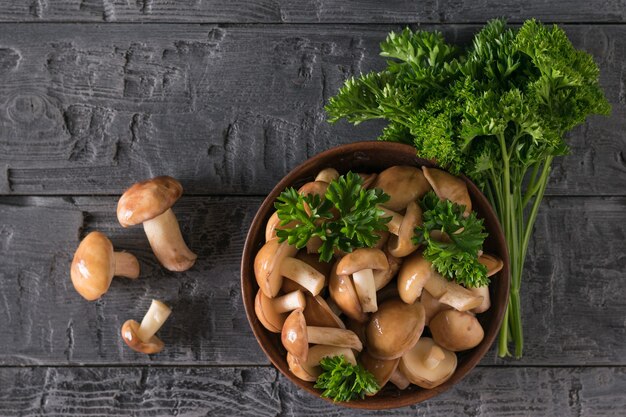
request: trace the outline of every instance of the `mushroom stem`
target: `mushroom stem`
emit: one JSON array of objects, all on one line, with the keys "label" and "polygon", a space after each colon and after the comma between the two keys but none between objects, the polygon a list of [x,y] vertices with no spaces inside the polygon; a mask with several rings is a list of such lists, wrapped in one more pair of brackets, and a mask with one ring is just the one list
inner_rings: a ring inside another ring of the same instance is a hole
[{"label": "mushroom stem", "polygon": [[166,305],[160,301],[156,300],[152,300],[151,306],[142,321],[137,332],[137,336],[144,342],[148,342],[156,332],[160,329],[171,313],[171,309]]},{"label": "mushroom stem", "polygon": [[397,236],[404,217],[402,214],[396,212],[380,206],[378,208],[384,212],[384,217],[391,217],[391,220],[387,224],[389,232]]},{"label": "mushroom stem", "polygon": [[143,222],[144,229],[153,251],[161,264],[170,271],[184,271],[192,267],[197,257],[187,246],[181,234],[178,222],[175,215],[170,208],[160,215],[152,219]]},{"label": "mushroom stem", "polygon": [[438,366],[441,361],[445,358],[445,354],[442,349],[438,346],[433,344],[429,350],[427,355],[424,360],[424,366],[428,369],[433,369]]},{"label": "mushroom stem", "polygon": [[359,351],[363,350],[363,346],[357,335],[353,332],[349,330],[334,328],[311,326],[307,326],[307,331],[308,343],[315,344],[319,344],[350,348]]},{"label": "mushroom stem", "polygon": [[396,369],[392,374],[389,380],[391,382],[397,387],[401,390],[407,389],[410,384],[410,382],[406,377],[400,370]]},{"label": "mushroom stem", "polygon": [[354,286],[360,302],[363,312],[376,312],[378,309],[377,303],[376,288],[374,277],[372,269],[362,269],[364,270],[357,271],[352,274]]},{"label": "mushroom stem", "polygon": [[127,252],[114,252],[114,261],[115,263],[114,276],[118,276],[125,277],[131,279],[135,279],[139,277],[140,271],[140,267],[137,258],[133,255]]},{"label": "mushroom stem", "polygon": [[295,310],[299,308],[304,309],[306,305],[306,302],[303,294],[300,290],[296,290],[280,297],[271,300],[274,310],[278,313],[282,313]]},{"label": "mushroom stem", "polygon": [[285,277],[297,283],[306,289],[314,295],[318,295],[324,286],[325,280],[325,276],[308,264],[296,258],[286,257],[280,265],[280,274]]}]

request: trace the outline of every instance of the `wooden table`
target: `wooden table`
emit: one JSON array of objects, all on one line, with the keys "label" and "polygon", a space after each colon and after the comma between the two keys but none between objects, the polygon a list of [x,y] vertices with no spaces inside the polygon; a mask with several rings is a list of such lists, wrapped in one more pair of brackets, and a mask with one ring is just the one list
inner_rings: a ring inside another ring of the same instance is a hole
[{"label": "wooden table", "polygon": [[[382,125],[370,122],[356,128],[346,123],[329,126],[322,107],[348,76],[384,66],[377,47],[388,32],[410,24],[443,31],[449,39],[464,42],[489,18],[504,15],[515,23],[531,17],[562,24],[576,46],[593,53],[601,68],[601,81],[614,108],[611,118],[594,118],[570,135],[571,155],[556,162],[528,256],[523,292],[526,351],[522,360],[500,360],[493,349],[474,372],[454,389],[427,403],[387,413],[391,415],[435,415],[622,416],[626,414],[626,139],[626,6],[621,2],[474,1],[282,0],[128,1],[118,0],[0,0],[0,415],[169,415],[254,416],[371,415],[335,407],[298,390],[269,364],[248,328],[239,291],[239,258],[249,223],[263,197],[284,174],[306,158],[338,144],[376,137]],[[190,247],[200,255],[194,268],[184,273],[168,273],[157,264],[141,228],[121,229],[115,218],[117,196],[133,182],[163,173],[181,179],[186,193],[174,208]],[[139,281],[115,280],[108,293],[97,302],[87,302],[76,294],[69,279],[69,264],[81,237],[94,229],[108,234],[117,248],[137,254],[143,271]],[[125,347],[118,332],[125,319],[142,317],[153,297],[171,303],[175,312],[160,333],[167,346],[160,355],[142,356]]]}]

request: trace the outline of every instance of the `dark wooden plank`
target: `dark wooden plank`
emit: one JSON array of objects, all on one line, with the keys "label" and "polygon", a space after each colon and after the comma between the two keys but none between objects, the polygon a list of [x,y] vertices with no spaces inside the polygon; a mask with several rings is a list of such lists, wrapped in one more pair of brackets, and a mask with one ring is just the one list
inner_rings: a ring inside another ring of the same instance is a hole
[{"label": "dark wooden plank", "polygon": [[[394,26],[286,25],[274,26],[126,25],[104,26],[68,24],[2,24],[0,30],[3,42],[0,58],[0,194],[117,194],[138,178],[167,173],[181,179],[189,194],[264,194],[290,169],[315,153],[342,143],[376,138],[382,123],[366,123],[356,128],[343,122],[331,127],[325,120],[323,105],[349,75],[381,67],[384,61],[378,56],[378,44]],[[602,69],[602,82],[615,109],[611,118],[595,118],[571,134],[572,155],[556,162],[548,193],[555,195],[624,195],[626,131],[625,83],[626,27],[577,25],[565,27],[576,45],[594,53]],[[467,41],[477,26],[440,26],[451,39]]]},{"label": "dark wooden plank", "polygon": [[522,3],[511,0],[503,0],[495,4],[489,1],[447,0],[438,1],[398,0],[385,1],[367,0],[320,1],[310,0],[239,0],[227,1],[207,0],[203,1],[189,0],[142,0],[134,1],[108,0],[64,0],[51,2],[43,0],[2,0],[0,4],[0,21],[17,22],[42,22],[65,21],[90,22],[167,22],[240,23],[244,22],[285,23],[309,22],[378,23],[451,23],[480,22],[489,18],[502,17],[517,21],[532,17],[554,22],[624,22],[624,4],[616,0],[604,2],[600,5],[579,0],[569,0],[565,2],[551,2],[535,0]]},{"label": "dark wooden plank", "polygon": [[301,391],[273,368],[172,368],[168,367],[108,368],[0,368],[0,413],[5,416],[61,415],[65,416],[120,415],[149,416],[172,415],[199,416],[372,416],[376,415],[397,416],[489,416],[622,416],[626,405],[626,372],[624,368],[478,368],[451,390],[422,404],[383,412],[352,410],[331,404]]},{"label": "dark wooden plank", "polygon": [[[121,229],[115,218],[115,197],[52,198],[48,197],[0,197],[0,333],[0,365],[44,364],[200,364],[243,365],[268,363],[251,333],[241,303],[239,287],[239,265],[243,242],[250,222],[260,202],[260,198],[230,197],[185,197],[174,207],[190,246],[200,257],[192,270],[178,274],[167,272],[157,265],[141,228]],[[547,199],[539,215],[535,237],[531,245],[522,292],[526,338],[525,358],[520,361],[499,361],[492,350],[482,364],[541,365],[626,365],[626,301],[624,297],[626,198],[590,198],[552,197]],[[108,292],[99,302],[86,302],[75,292],[69,279],[69,267],[82,227],[82,234],[95,229],[108,234],[117,248],[129,250],[139,257],[143,270],[142,277],[134,282],[116,278]],[[174,313],[160,333],[168,346],[161,354],[149,357],[136,354],[125,346],[118,335],[122,323],[129,318],[141,319],[152,298],[163,299],[173,305]]]}]

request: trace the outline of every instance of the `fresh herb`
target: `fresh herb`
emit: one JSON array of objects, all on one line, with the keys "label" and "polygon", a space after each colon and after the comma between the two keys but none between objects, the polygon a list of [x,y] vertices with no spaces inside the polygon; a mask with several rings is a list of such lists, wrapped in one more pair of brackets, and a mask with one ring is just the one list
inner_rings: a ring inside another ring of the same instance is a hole
[{"label": "fresh herb", "polygon": [[362,185],[364,180],[357,174],[348,172],[345,176],[341,176],[330,183],[323,199],[316,195],[301,195],[293,188],[287,188],[277,199],[275,206],[282,227],[295,220],[296,226],[276,230],[280,242],[286,241],[298,248],[304,247],[311,238],[318,237],[323,241],[319,251],[321,261],[329,262],[332,258],[335,249],[350,253],[356,248],[373,247],[380,237],[377,232],[388,230],[386,224],[391,218],[383,217],[384,212],[376,206],[389,200],[389,196],[378,189],[367,190]]},{"label": "fresh herb", "polygon": [[326,357],[319,362],[323,372],[318,378],[314,388],[323,389],[322,397],[331,398],[336,402],[345,402],[360,398],[363,399],[366,394],[375,394],[380,388],[374,376],[360,365],[353,365],[347,361],[343,355],[340,356]]},{"label": "fresh herb", "polygon": [[[434,268],[445,277],[469,288],[485,286],[489,284],[486,267],[478,261],[478,254],[487,235],[484,231],[483,220],[477,218],[475,212],[471,212],[469,216],[464,216],[465,206],[454,203],[448,200],[443,201],[438,198],[434,192],[431,191],[424,196],[420,202],[423,212],[423,224],[415,228],[416,236],[413,240],[417,244],[427,245],[423,252],[424,258],[432,263]],[[447,239],[434,239],[430,234],[434,231],[444,232]]]},{"label": "fresh herb", "polygon": [[401,34],[391,33],[381,45],[381,55],[390,59],[385,70],[350,79],[326,107],[331,122],[344,118],[356,124],[366,120],[380,118],[389,121],[379,139],[413,144],[423,158],[433,159],[453,173],[463,172],[478,184],[493,205],[505,234],[511,261],[510,303],[500,333],[499,356],[508,356],[509,337],[515,342],[515,356],[522,357],[523,340],[519,294],[524,261],[537,213],[547,185],[553,159],[569,152],[563,137],[570,129],[583,123],[590,114],[610,114],[610,107],[598,83],[599,69],[590,55],[574,48],[563,30],[556,26],[546,26],[529,19],[518,29],[509,28],[503,20],[492,20],[475,36],[471,45],[464,49],[448,44],[440,33],[405,29]]}]

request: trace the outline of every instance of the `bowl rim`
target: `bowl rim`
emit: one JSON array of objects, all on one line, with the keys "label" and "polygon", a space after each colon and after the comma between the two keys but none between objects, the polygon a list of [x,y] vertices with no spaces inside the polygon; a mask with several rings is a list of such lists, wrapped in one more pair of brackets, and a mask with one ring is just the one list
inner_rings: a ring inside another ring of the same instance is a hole
[{"label": "bowl rim", "polygon": [[[349,408],[378,410],[399,408],[423,402],[446,391],[470,373],[490,349],[498,334],[498,330],[501,326],[509,299],[510,281],[510,262],[505,237],[494,210],[480,189],[465,175],[459,175],[467,185],[473,200],[477,199],[481,206],[481,217],[486,219],[490,217],[496,220],[495,225],[496,231],[490,229],[490,234],[496,241],[497,246],[501,249],[502,260],[504,265],[498,276],[498,281],[503,281],[499,286],[498,296],[504,295],[501,307],[491,317],[496,331],[485,332],[485,336],[479,345],[471,350],[471,359],[466,361],[456,369],[452,377],[442,385],[431,389],[419,389],[394,398],[385,397],[376,402],[376,396],[348,402],[335,402],[331,399],[322,397],[320,391],[310,387],[309,383],[294,376],[284,364],[278,362],[264,345],[269,341],[269,332],[259,323],[253,306],[249,306],[245,299],[250,296],[246,289],[246,280],[253,279],[253,286],[257,286],[252,266],[257,249],[254,241],[259,232],[265,230],[264,219],[272,209],[277,196],[286,188],[302,179],[301,172],[319,165],[327,158],[335,156],[363,151],[363,147],[367,147],[368,151],[381,150],[396,152],[401,154],[411,152],[417,165],[443,169],[432,161],[417,157],[415,147],[401,143],[374,141],[357,141],[333,147],[309,158],[291,170],[275,185],[262,202],[254,216],[247,233],[241,258],[240,277],[241,295],[248,322],[259,345],[270,362],[290,381],[300,388],[315,396],[333,404]],[[257,294],[251,294],[252,298]]]}]

